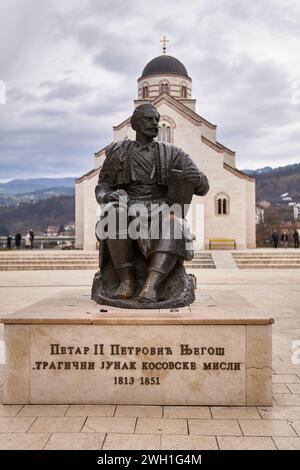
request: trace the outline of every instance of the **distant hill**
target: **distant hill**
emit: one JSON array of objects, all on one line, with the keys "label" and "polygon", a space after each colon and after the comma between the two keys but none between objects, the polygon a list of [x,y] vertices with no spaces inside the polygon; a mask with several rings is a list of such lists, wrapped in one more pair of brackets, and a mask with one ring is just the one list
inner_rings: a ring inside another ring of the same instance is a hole
[{"label": "distant hill", "polygon": [[287,193],[293,202],[300,202],[300,163],[294,164],[276,168],[275,169],[268,167],[256,170],[244,170],[244,172],[256,179],[256,203],[258,204],[264,200],[274,204],[282,202],[282,198],[281,196]]},{"label": "distant hill", "polygon": [[273,171],[273,168],[271,167],[265,167],[257,170],[253,170],[247,169],[242,171],[250,176],[256,177],[254,176],[259,175],[269,173]]},{"label": "distant hill", "polygon": [[46,190],[46,189],[59,187],[74,188],[74,177],[70,177],[66,178],[46,178],[24,179],[20,179],[12,180],[6,183],[0,183],[0,195],[17,195],[31,193],[41,190]]},{"label": "distant hill", "polygon": [[17,207],[0,207],[0,235],[6,235],[8,232],[14,234],[19,231],[23,234],[31,228],[37,233],[40,232],[44,233],[49,225],[60,226],[69,223],[74,223],[75,219],[75,200],[74,196],[58,196],[34,203],[22,203]]},{"label": "distant hill", "polygon": [[50,198],[64,195],[75,196],[75,187],[66,187],[62,186],[62,187],[56,186],[58,187],[53,187],[45,189],[41,189],[31,192],[13,195],[6,195],[0,194],[0,206],[15,206],[23,202],[36,202]]},{"label": "distant hill", "polygon": [[22,180],[15,180],[5,183],[0,183],[0,206],[15,206],[23,202],[30,202],[32,201],[37,202],[45,199],[63,195],[75,195],[75,178],[69,177],[71,178],[46,178]]}]

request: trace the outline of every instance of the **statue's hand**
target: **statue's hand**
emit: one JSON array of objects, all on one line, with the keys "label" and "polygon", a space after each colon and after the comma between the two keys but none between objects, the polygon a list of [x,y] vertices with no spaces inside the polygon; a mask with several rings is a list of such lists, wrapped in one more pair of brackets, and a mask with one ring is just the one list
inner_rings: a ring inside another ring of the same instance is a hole
[{"label": "statue's hand", "polygon": [[208,192],[209,188],[209,185],[207,177],[196,167],[194,166],[189,166],[183,169],[183,177],[186,182],[194,186],[194,194],[196,194],[200,196],[204,196]]},{"label": "statue's hand", "polygon": [[188,167],[183,170],[183,177],[186,182],[193,183],[199,183],[200,177],[200,173],[198,169],[194,167]]},{"label": "statue's hand", "polygon": [[128,196],[126,192],[122,189],[119,189],[115,191],[108,196],[109,201],[119,201],[119,199],[125,200],[125,203],[128,199]]}]

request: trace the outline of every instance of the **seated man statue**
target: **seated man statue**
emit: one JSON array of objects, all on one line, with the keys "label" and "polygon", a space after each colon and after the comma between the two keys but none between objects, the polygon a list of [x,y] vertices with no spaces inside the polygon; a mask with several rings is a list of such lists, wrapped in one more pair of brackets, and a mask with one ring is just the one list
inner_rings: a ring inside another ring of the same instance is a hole
[{"label": "seated man statue", "polygon": [[[96,235],[100,243],[100,271],[95,275],[91,297],[100,304],[131,308],[164,308],[188,305],[194,301],[194,286],[191,278],[186,273],[182,262],[193,257],[192,240],[185,218],[188,207],[194,194],[202,196],[208,192],[209,187],[207,178],[198,168],[189,156],[174,145],[156,141],[160,116],[156,108],[150,103],[137,106],[131,118],[131,126],[136,132],[136,140],[125,139],[107,147],[105,160],[100,172],[98,184],[96,188],[96,198],[102,209],[101,217],[96,227]],[[167,237],[162,231],[169,226]],[[174,205],[180,207],[180,211],[173,210]]]}]

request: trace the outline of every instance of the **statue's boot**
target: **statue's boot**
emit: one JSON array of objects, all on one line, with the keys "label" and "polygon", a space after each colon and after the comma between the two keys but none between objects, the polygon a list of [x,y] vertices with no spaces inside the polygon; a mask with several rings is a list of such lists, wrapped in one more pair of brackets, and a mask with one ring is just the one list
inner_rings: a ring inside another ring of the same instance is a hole
[{"label": "statue's boot", "polygon": [[138,301],[146,303],[157,303],[157,293],[159,287],[174,267],[176,263],[178,258],[176,256],[165,253],[155,253],[152,257],[149,268],[147,278],[143,287],[138,297]]},{"label": "statue's boot", "polygon": [[156,271],[149,269],[147,279],[138,297],[139,302],[152,303],[156,303],[157,301],[157,290],[159,286],[164,279],[165,277],[164,273]]},{"label": "statue's boot", "polygon": [[117,272],[120,283],[119,287],[115,291],[112,296],[113,298],[118,299],[125,299],[133,297],[135,291],[135,287],[133,267],[133,263],[127,263],[126,265],[120,266],[115,268]]},{"label": "statue's boot", "polygon": [[133,297],[135,290],[134,267],[133,258],[133,253],[132,240],[128,239],[108,239],[107,243],[113,264],[120,284],[113,294],[112,297],[116,299],[125,299]]}]

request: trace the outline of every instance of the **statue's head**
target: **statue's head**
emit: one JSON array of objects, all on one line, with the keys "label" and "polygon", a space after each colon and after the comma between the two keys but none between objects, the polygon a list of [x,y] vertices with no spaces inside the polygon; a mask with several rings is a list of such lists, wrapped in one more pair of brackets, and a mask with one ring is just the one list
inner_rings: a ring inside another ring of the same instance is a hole
[{"label": "statue's head", "polygon": [[136,132],[141,134],[148,138],[155,138],[158,133],[158,126],[160,118],[160,114],[158,112],[156,107],[149,103],[144,104],[140,105],[135,109],[133,114],[131,118],[131,126]]}]

